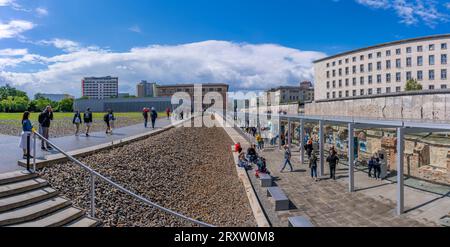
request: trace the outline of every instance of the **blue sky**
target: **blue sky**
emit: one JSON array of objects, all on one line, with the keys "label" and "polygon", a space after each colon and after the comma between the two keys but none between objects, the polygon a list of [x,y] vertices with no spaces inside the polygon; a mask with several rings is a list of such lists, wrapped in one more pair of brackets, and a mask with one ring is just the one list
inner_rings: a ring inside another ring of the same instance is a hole
[{"label": "blue sky", "polygon": [[85,0],[0,0],[0,84],[9,83],[29,92],[46,91],[57,93],[65,92],[80,96],[80,81],[83,76],[115,75],[120,77],[121,91],[134,93],[135,84],[142,79],[158,82],[162,84],[189,82],[227,82],[235,89],[262,89],[279,85],[295,84],[302,80],[313,80],[312,61],[321,57],[356,48],[399,39],[436,34],[449,33],[450,0],[439,1],[429,0],[325,0],[307,1],[281,0],[239,1],[235,0],[219,1],[196,0],[188,1],[163,0],[159,1]]}]

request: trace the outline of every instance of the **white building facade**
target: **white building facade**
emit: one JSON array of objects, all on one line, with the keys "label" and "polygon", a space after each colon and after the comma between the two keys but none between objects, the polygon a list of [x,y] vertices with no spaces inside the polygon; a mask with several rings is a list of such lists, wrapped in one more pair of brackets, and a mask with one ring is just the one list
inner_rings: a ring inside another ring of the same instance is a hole
[{"label": "white building facade", "polygon": [[450,68],[448,61],[450,54],[450,34],[446,34],[409,39],[392,42],[346,52],[322,59],[314,62],[315,74],[315,101],[357,97],[362,97],[367,95],[386,94],[405,91],[406,82],[411,79],[415,79],[423,86],[423,90],[445,89],[450,88],[450,83],[448,75]]},{"label": "white building facade", "polygon": [[117,98],[119,94],[118,89],[118,85],[119,79],[116,77],[106,76],[108,77],[85,77],[82,81],[82,96],[87,97],[91,99],[100,99],[113,98]]}]

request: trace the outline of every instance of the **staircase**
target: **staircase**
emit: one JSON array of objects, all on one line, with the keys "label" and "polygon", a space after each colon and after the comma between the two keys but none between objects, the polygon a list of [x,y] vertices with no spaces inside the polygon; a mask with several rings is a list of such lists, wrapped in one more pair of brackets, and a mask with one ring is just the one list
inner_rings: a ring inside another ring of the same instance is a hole
[{"label": "staircase", "polygon": [[49,186],[47,181],[38,177],[38,175],[22,171],[18,171],[8,173],[0,174],[0,226],[17,227],[95,227],[102,223],[98,220],[87,216],[83,210],[72,206],[71,201],[58,196],[58,192]]}]

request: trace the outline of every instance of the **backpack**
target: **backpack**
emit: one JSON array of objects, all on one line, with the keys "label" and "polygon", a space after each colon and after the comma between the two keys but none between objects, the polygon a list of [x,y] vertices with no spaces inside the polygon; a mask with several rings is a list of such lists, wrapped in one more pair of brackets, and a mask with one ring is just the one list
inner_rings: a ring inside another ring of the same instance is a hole
[{"label": "backpack", "polygon": [[108,113],[104,115],[104,120],[105,122],[109,122],[109,114]]}]

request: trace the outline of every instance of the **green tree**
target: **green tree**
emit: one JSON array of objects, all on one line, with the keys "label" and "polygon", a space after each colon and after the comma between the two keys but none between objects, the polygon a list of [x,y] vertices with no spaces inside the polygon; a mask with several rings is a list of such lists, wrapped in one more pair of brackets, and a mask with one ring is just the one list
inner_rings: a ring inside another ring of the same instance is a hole
[{"label": "green tree", "polygon": [[39,98],[35,100],[29,105],[33,105],[35,107],[34,111],[42,111],[49,105],[51,105],[53,107],[56,105],[50,100],[46,98]]},{"label": "green tree", "polygon": [[407,81],[405,90],[408,91],[415,91],[422,90],[423,88],[423,86],[419,83],[418,82],[418,81],[414,79],[411,79]]},{"label": "green tree", "polygon": [[10,96],[15,97],[24,97],[28,100],[29,99],[26,93],[10,86],[11,85],[7,84],[4,86],[0,87],[0,100],[3,100]]},{"label": "green tree", "polygon": [[27,97],[13,96],[9,96],[4,99],[0,101],[0,110],[6,112],[22,112],[27,110],[28,108],[29,102]]},{"label": "green tree", "polygon": [[59,110],[63,112],[73,112],[73,109],[74,99],[70,98],[66,98],[59,102]]}]

